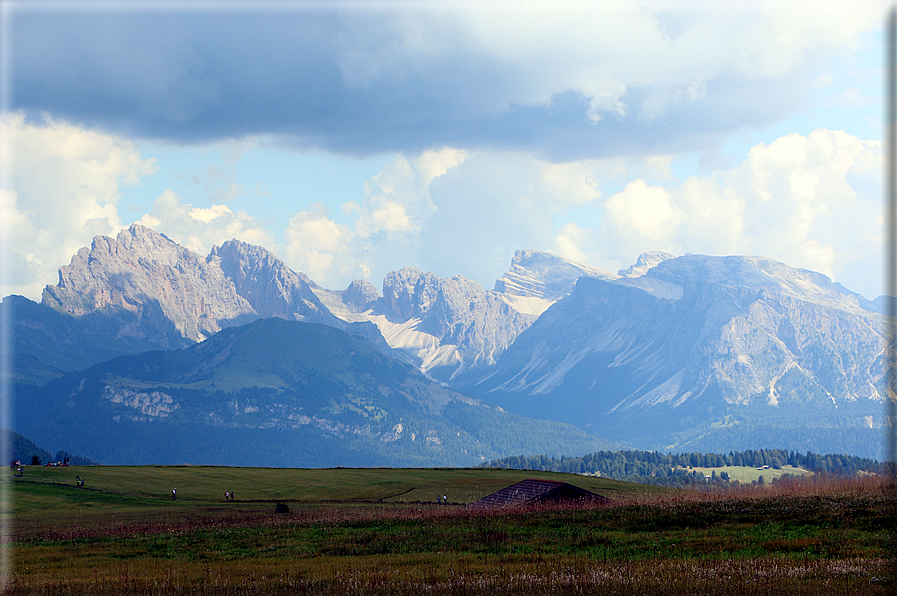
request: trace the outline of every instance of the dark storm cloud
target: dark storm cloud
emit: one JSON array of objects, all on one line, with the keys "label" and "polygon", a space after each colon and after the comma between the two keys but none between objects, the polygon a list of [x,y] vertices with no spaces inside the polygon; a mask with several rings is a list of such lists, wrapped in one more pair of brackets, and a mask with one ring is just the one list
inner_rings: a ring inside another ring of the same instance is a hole
[{"label": "dark storm cloud", "polygon": [[[626,110],[594,109],[589,85],[603,86],[599,76],[573,72],[566,77],[554,77],[552,60],[575,56],[576,48],[545,48],[543,62],[537,52],[530,64],[501,57],[500,27],[488,44],[470,33],[470,23],[433,13],[406,20],[397,12],[316,10],[266,12],[235,11],[151,12],[16,12],[13,18],[12,107],[33,117],[45,112],[54,117],[130,136],[189,143],[254,134],[271,134],[282,143],[356,154],[384,151],[413,151],[442,146],[526,149],[559,160],[616,155],[678,151],[705,147],[741,126],[763,126],[784,117],[799,105],[804,77],[792,71],[782,76],[729,77],[726,68],[717,69],[698,98],[668,102],[658,114],[646,118],[639,106],[689,80],[662,83],[661,90],[637,72],[629,82],[609,75],[610,83],[623,84]],[[598,74],[620,58],[604,46],[592,49]],[[631,62],[651,64],[650,48]],[[638,55],[639,49],[620,47],[620,52]]]}]

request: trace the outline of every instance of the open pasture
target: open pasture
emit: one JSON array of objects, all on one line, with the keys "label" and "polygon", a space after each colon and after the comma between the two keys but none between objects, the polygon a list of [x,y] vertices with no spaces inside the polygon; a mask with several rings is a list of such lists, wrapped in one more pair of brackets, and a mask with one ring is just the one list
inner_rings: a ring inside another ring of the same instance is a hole
[{"label": "open pasture", "polygon": [[801,468],[786,465],[777,469],[769,467],[764,469],[750,466],[699,467],[691,467],[686,469],[690,472],[695,471],[703,474],[708,477],[715,473],[719,475],[723,472],[727,473],[731,479],[744,483],[751,483],[757,481],[762,477],[768,483],[787,475],[796,476],[805,476],[812,475],[812,472]]},{"label": "open pasture", "polygon": [[[11,486],[14,495],[13,566],[8,594],[407,594],[430,593],[481,594],[696,594],[893,594],[894,496],[877,480],[744,490],[728,495],[665,490],[588,477],[523,471],[367,469],[301,470],[176,467],[31,468]],[[565,480],[616,500],[610,507],[539,506],[494,512],[475,511],[460,505],[528,477]],[[289,503],[289,514],[274,514],[275,502]],[[446,494],[452,504],[436,506],[435,495]],[[224,503],[224,490],[233,490],[238,500]],[[74,487],[75,475],[85,478],[85,488]],[[178,500],[170,499],[170,487],[178,488]]]}]

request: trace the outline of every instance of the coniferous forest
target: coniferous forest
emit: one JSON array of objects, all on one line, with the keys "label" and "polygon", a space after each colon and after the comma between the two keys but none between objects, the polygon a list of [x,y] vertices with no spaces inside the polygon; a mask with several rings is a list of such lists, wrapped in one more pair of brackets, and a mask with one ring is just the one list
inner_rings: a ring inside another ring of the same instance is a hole
[{"label": "coniferous forest", "polygon": [[[674,454],[651,451],[630,450],[624,451],[600,451],[579,457],[523,456],[513,456],[484,463],[480,467],[522,469],[596,475],[609,478],[647,484],[674,486],[728,482],[726,467],[768,467],[777,471],[788,465],[817,473],[841,476],[852,476],[862,473],[881,473],[884,465],[872,459],[840,454],[801,453],[782,449],[731,451],[727,454],[711,453],[688,453]],[[704,472],[693,468],[721,468],[720,472],[707,478]]]}]

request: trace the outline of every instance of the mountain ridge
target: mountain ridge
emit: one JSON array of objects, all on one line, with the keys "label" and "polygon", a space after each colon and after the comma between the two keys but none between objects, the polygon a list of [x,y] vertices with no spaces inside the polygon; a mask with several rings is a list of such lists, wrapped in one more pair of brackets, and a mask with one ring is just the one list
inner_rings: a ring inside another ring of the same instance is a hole
[{"label": "mountain ridge", "polygon": [[18,413],[18,424],[29,438],[46,445],[65,444],[103,463],[135,464],[192,462],[219,465],[308,466],[337,465],[474,465],[500,453],[510,455],[528,442],[559,453],[612,445],[569,425],[520,418],[429,381],[412,368],[379,352],[375,347],[332,326],[269,318],[226,329],[201,343],[178,351],[156,351],[120,357],[60,378],[41,388]]},{"label": "mountain ridge", "polygon": [[[727,436],[741,442],[750,434],[788,439],[810,429],[833,436],[844,427],[867,441],[882,425],[884,326],[892,324],[881,312],[882,298],[870,301],[822,275],[762,257],[643,253],[634,265],[615,274],[540,251],[517,250],[507,273],[489,290],[459,274],[445,279],[410,266],[387,274],[380,293],[370,282],[355,280],[344,290],[327,290],[300,272],[294,272],[267,249],[231,239],[202,258],[148,228],[134,224],[115,239],[99,237],[60,270],[60,283],[46,288],[41,306],[15,298],[24,316],[16,322],[16,382],[36,388],[50,379],[113,356],[149,349],[182,348],[233,327],[271,316],[325,325],[366,340],[391,359],[413,365],[430,380],[497,403],[514,413],[564,421],[639,448],[695,448],[713,436],[713,449],[723,448]],[[64,322],[69,338],[53,331],[52,317]],[[822,422],[805,419],[808,412],[816,412]]]},{"label": "mountain ridge", "polygon": [[[517,339],[488,374],[460,387],[513,411],[530,416],[547,415],[585,427],[596,425],[607,438],[650,448],[679,448],[708,434],[736,436],[759,423],[798,428],[865,428],[869,450],[877,447],[884,417],[884,338],[879,314],[863,309],[853,295],[829,282],[797,298],[795,287],[753,282],[762,272],[755,258],[694,256],[691,261],[718,267],[752,268],[750,275],[709,277],[694,267],[684,267],[675,275],[663,267],[687,257],[664,261],[646,274],[682,287],[681,297],[663,298],[611,281],[582,277],[571,295],[553,306]],[[803,419],[810,410],[820,415],[818,422]],[[646,423],[640,426],[628,419],[635,413]],[[783,429],[781,441],[788,441],[787,430]]]}]

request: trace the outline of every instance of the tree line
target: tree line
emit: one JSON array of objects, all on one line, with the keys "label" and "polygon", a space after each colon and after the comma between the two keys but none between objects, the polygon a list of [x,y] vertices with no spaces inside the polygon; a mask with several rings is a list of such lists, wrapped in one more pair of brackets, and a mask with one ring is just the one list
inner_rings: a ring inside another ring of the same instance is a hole
[{"label": "tree line", "polygon": [[664,453],[653,451],[628,450],[624,451],[601,451],[578,457],[555,457],[542,455],[526,456],[512,456],[484,463],[479,467],[548,471],[578,474],[591,474],[613,479],[659,485],[679,485],[725,481],[729,476],[724,470],[717,476],[714,472],[709,480],[692,468],[723,468],[727,466],[740,466],[779,469],[787,465],[820,473],[851,477],[861,472],[882,473],[885,465],[875,460],[851,455],[804,453],[779,449],[760,449],[762,450],[732,451],[727,454],[713,453]]}]

